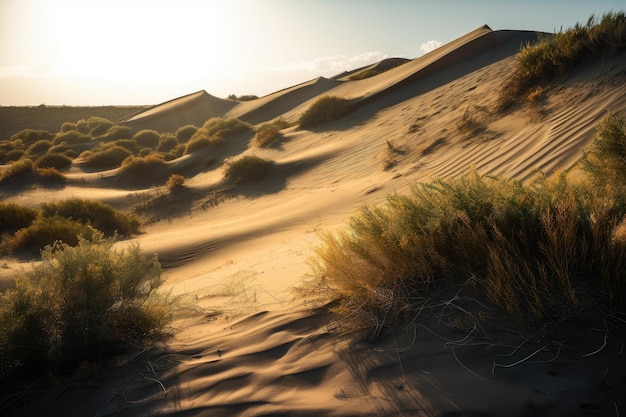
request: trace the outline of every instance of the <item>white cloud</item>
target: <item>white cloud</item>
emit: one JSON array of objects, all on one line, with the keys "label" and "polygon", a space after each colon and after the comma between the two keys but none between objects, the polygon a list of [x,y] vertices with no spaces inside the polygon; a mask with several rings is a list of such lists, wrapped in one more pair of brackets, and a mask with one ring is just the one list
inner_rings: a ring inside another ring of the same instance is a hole
[{"label": "white cloud", "polygon": [[374,52],[367,52],[351,57],[344,55],[339,55],[318,57],[308,61],[293,62],[283,66],[262,68],[261,70],[288,72],[315,72],[320,74],[330,72],[338,72],[355,69],[375,63],[384,59],[389,58],[389,55],[376,51]]},{"label": "white cloud", "polygon": [[420,47],[421,50],[426,53],[430,52],[440,47],[443,43],[439,41],[435,40],[430,40],[427,42],[422,44]]}]

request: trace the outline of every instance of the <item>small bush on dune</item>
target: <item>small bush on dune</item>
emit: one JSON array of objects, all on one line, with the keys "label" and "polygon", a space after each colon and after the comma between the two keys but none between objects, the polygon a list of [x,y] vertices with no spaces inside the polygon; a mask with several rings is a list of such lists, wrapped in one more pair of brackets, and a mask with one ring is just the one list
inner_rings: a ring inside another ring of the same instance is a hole
[{"label": "small bush on dune", "polygon": [[248,155],[232,162],[227,162],[224,176],[228,180],[237,183],[253,180],[257,180],[263,178],[269,171],[274,162],[271,160],[252,155]]},{"label": "small bush on dune", "polygon": [[34,164],[34,168],[51,168],[62,169],[72,164],[72,159],[63,154],[59,153],[47,153],[38,159]]},{"label": "small bush on dune", "polygon": [[97,168],[112,168],[119,167],[125,159],[126,160],[133,153],[127,149],[120,146],[115,145],[99,152],[91,152],[85,156],[85,164],[90,167]]},{"label": "small bush on dune", "polygon": [[162,134],[156,149],[159,152],[167,153],[175,149],[178,145],[178,140],[176,136],[172,134]]},{"label": "small bush on dune", "polygon": [[186,126],[179,127],[175,133],[175,136],[178,141],[182,143],[186,142],[195,134],[198,129],[199,128],[193,125],[186,125]]},{"label": "small bush on dune", "polygon": [[6,153],[5,158],[6,162],[12,162],[20,160],[23,157],[25,153],[23,150],[19,149],[15,149]]},{"label": "small bush on dune", "polygon": [[185,177],[179,174],[171,174],[166,183],[166,187],[170,192],[174,192],[180,190],[184,188],[185,178]]},{"label": "small bush on dune", "polygon": [[89,136],[96,137],[106,133],[110,128],[114,126],[113,122],[112,122],[107,119],[99,117],[91,117],[87,120],[87,124],[89,131]]},{"label": "small bush on dune", "polygon": [[26,145],[42,140],[48,141],[53,139],[55,135],[49,132],[44,130],[29,129],[25,129],[19,132],[18,132],[11,136],[11,141],[19,140]]},{"label": "small bush on dune", "polygon": [[217,136],[224,138],[239,133],[247,132],[252,130],[252,126],[250,124],[239,119],[229,119],[216,117],[208,120],[202,126],[203,133],[210,137]]},{"label": "small bush on dune", "polygon": [[159,133],[153,130],[144,129],[137,132],[132,138],[140,146],[150,148],[156,148],[159,143],[161,136]]},{"label": "small bush on dune", "polygon": [[349,112],[351,101],[346,99],[334,96],[323,96],[316,100],[300,117],[298,122],[300,128],[308,128],[336,120]]},{"label": "small bush on dune", "polygon": [[152,171],[163,169],[166,165],[164,157],[158,154],[151,154],[144,157],[138,157],[130,156],[124,160],[121,166],[120,174],[123,175],[133,177],[139,177],[144,176]]},{"label": "small bush on dune", "polygon": [[221,137],[211,137],[207,135],[200,133],[202,134],[195,134],[193,138],[189,140],[185,146],[184,153],[186,155],[203,148],[214,146],[219,146],[224,144],[225,140]]},{"label": "small bush on dune", "polygon": [[22,228],[28,227],[36,218],[38,213],[37,210],[30,208],[21,206],[15,203],[0,203],[0,234],[7,233],[11,234]]},{"label": "small bush on dune", "polygon": [[133,216],[125,214],[116,210],[108,204],[92,200],[86,200],[75,198],[72,198],[58,202],[42,203],[41,208],[43,218],[58,216],[69,218],[84,224],[89,224],[93,227],[102,232],[107,236],[112,236],[116,233],[123,236],[129,236],[138,232],[139,228],[139,221]]},{"label": "small bush on dune", "polygon": [[114,125],[108,129],[105,133],[100,136],[100,139],[106,140],[129,139],[133,136],[132,129],[126,126]]},{"label": "small bush on dune", "polygon": [[36,142],[29,146],[25,153],[29,157],[37,157],[42,155],[46,153],[52,145],[52,142],[48,140],[41,140]]},{"label": "small bush on dune", "polygon": [[49,182],[56,181],[56,182],[65,180],[65,174],[57,169],[53,167],[43,167],[41,168],[35,168],[35,172],[40,180]]},{"label": "small bush on dune", "polygon": [[281,118],[269,123],[265,123],[260,126],[256,131],[255,144],[260,147],[266,147],[270,146],[275,143],[280,134],[280,130],[287,128],[290,124]]},{"label": "small bush on dune", "polygon": [[31,160],[27,158],[26,158],[13,162],[6,168],[1,172],[0,177],[0,183],[8,180],[17,178],[26,174],[33,172],[33,164]]},{"label": "small bush on dune", "polygon": [[64,142],[70,145],[80,144],[91,141],[92,137],[85,133],[80,132],[75,130],[70,130],[57,134],[52,141],[55,146]]},{"label": "small bush on dune", "polygon": [[157,291],[163,282],[160,265],[156,257],[148,258],[142,255],[138,245],[131,245],[123,249],[113,249],[114,240],[94,235],[92,242],[81,238],[75,248],[58,242],[42,251],[42,262],[34,266],[32,273],[18,273],[15,288],[0,294],[0,382],[8,384],[16,378],[30,378],[41,374],[75,367],[83,361],[99,362],[117,351],[121,343],[139,340],[160,335],[171,318],[171,302]]}]

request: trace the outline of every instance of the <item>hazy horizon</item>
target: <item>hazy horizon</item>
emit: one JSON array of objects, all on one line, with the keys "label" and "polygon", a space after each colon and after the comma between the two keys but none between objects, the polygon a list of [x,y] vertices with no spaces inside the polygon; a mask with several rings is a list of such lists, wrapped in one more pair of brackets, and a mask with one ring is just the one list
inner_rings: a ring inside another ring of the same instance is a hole
[{"label": "hazy horizon", "polygon": [[261,96],[321,76],[328,77],[391,57],[415,58],[442,44],[449,42],[485,24],[496,30],[507,29],[552,32],[586,21],[590,15],[622,10],[622,3],[616,0],[588,1],[540,1],[516,2],[485,0],[477,1],[399,1],[263,0],[207,1],[181,0],[176,2],[137,0],[115,0],[103,3],[72,0],[0,0],[0,105],[145,105],[158,103],[203,89],[220,98],[232,94]]}]

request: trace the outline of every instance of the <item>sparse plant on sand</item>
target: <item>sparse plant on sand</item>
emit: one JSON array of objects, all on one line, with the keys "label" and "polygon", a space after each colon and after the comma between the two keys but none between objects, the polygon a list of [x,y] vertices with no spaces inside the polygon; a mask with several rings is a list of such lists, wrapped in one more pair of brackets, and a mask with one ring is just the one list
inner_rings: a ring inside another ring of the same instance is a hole
[{"label": "sparse plant on sand", "polygon": [[158,145],[161,138],[161,136],[158,132],[154,130],[145,129],[137,132],[132,138],[139,146],[144,147],[155,149]]},{"label": "sparse plant on sand", "polygon": [[171,174],[166,183],[166,185],[167,189],[171,192],[175,192],[184,188],[185,178],[185,177],[179,174]]},{"label": "sparse plant on sand", "polygon": [[459,131],[468,135],[472,135],[480,132],[485,129],[484,124],[479,121],[476,117],[474,113],[470,111],[469,105],[464,112],[462,117],[457,123],[457,127]]},{"label": "sparse plant on sand", "polygon": [[335,96],[322,96],[313,103],[300,117],[298,123],[300,128],[308,128],[336,120],[349,112],[351,102],[350,100]]},{"label": "sparse plant on sand", "polygon": [[72,164],[72,159],[65,155],[61,153],[48,153],[38,158],[34,165],[35,168],[51,168],[62,169]]},{"label": "sparse plant on sand", "polygon": [[24,158],[17,161],[13,162],[6,168],[0,173],[0,183],[7,181],[11,179],[15,179],[22,176],[34,171],[32,160]]},{"label": "sparse plant on sand", "polygon": [[150,154],[146,156],[140,157],[130,156],[123,161],[120,168],[120,174],[130,177],[138,178],[148,172],[165,168],[166,163],[164,157],[158,154]]},{"label": "sparse plant on sand", "polygon": [[88,153],[84,154],[85,162],[86,166],[97,168],[112,168],[119,167],[122,163],[125,160],[132,155],[132,152],[125,148],[117,145],[115,145],[100,151],[94,151],[96,152],[87,151]]},{"label": "sparse plant on sand", "polygon": [[34,266],[31,273],[19,272],[14,288],[0,294],[0,384],[9,383],[17,378],[29,378],[77,366],[84,361],[98,363],[115,353],[123,343],[159,336],[171,318],[171,300],[157,291],[162,284],[161,267],[156,257],[146,258],[137,244],[127,246],[123,249],[113,249],[114,240],[95,235],[91,241],[81,238],[74,247],[59,242],[47,247],[42,253],[42,262]]},{"label": "sparse plant on sand", "polygon": [[262,147],[266,147],[270,146],[275,143],[278,139],[280,135],[280,131],[291,125],[288,122],[281,118],[277,119],[272,122],[262,124],[256,131],[255,142],[256,146]]},{"label": "sparse plant on sand", "polygon": [[21,206],[15,203],[0,203],[0,230],[4,233],[13,233],[22,228],[27,227],[37,218],[38,211],[32,208]]},{"label": "sparse plant on sand", "polygon": [[237,160],[226,163],[226,167],[224,175],[227,180],[237,183],[253,180],[257,180],[263,178],[269,171],[274,162],[271,160],[252,155],[247,155]]}]

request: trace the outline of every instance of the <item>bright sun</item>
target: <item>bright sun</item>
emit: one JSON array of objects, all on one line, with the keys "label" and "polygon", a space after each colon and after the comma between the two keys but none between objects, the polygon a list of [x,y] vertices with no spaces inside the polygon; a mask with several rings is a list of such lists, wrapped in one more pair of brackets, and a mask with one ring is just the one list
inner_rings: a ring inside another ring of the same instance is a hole
[{"label": "bright sun", "polygon": [[151,82],[174,76],[190,77],[205,74],[210,77],[216,66],[212,64],[214,59],[223,59],[227,49],[221,41],[228,12],[223,2],[199,2],[210,7],[206,7],[207,14],[203,15],[191,8],[189,2],[127,1],[90,2],[61,0],[57,3],[54,10],[54,42],[63,72],[75,77],[140,82]]}]

